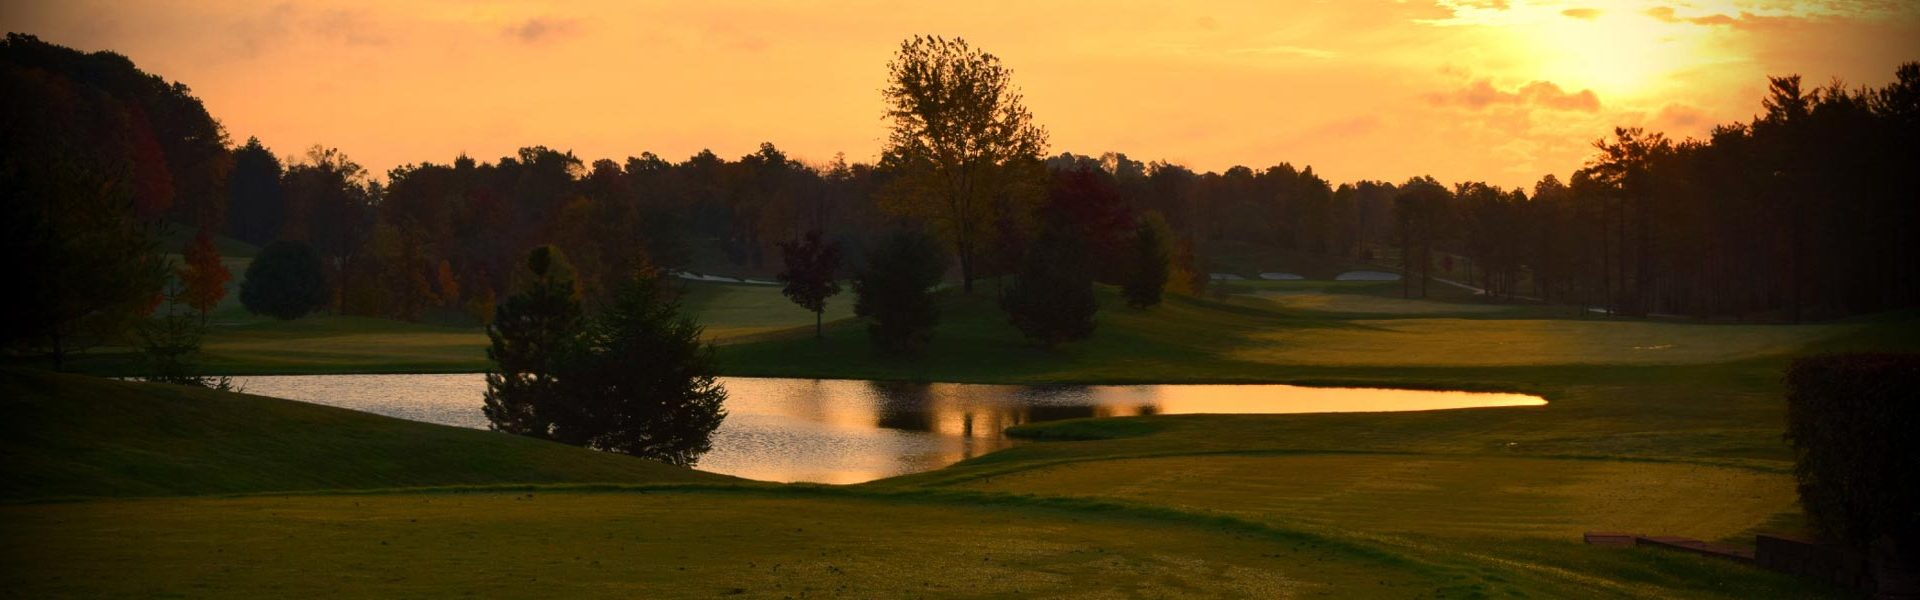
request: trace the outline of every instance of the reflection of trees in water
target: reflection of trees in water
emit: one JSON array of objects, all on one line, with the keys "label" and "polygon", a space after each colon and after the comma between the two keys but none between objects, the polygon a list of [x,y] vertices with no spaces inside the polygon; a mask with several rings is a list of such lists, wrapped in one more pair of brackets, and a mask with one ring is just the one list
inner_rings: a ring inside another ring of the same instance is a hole
[{"label": "reflection of trees in water", "polygon": [[1024,410],[1024,418],[1020,422],[1040,422],[1093,417],[1097,416],[1096,406],[1086,405],[1039,405],[1028,407]]},{"label": "reflection of trees in water", "polygon": [[1010,387],[1008,396],[1017,402],[1010,412],[1007,426],[1036,422],[1051,421],[1094,416],[1095,399],[1091,387],[1080,385],[1036,385]]},{"label": "reflection of trees in water", "polygon": [[867,385],[878,400],[875,424],[880,427],[898,430],[933,432],[969,438],[993,439],[1002,437],[1005,428],[1024,423],[1105,416],[1114,411],[1099,405],[1093,388],[1086,386],[1018,386],[939,384],[891,381],[868,381]]},{"label": "reflection of trees in water", "polygon": [[937,422],[931,410],[933,402],[932,385],[927,383],[896,381],[867,381],[875,397],[879,399],[877,405],[876,426],[884,428],[913,431],[936,431]]},{"label": "reflection of trees in water", "polygon": [[786,403],[786,410],[798,416],[817,422],[827,422],[827,409],[833,400],[826,382],[818,378],[804,381],[801,385],[787,387],[784,391],[793,400]]},{"label": "reflection of trees in water", "polygon": [[1034,406],[1051,405],[1055,406],[1068,405],[1092,406],[1098,403],[1093,387],[1082,385],[1033,385],[1029,386],[1005,386],[1009,391],[1011,397],[1017,400],[1019,405]]}]

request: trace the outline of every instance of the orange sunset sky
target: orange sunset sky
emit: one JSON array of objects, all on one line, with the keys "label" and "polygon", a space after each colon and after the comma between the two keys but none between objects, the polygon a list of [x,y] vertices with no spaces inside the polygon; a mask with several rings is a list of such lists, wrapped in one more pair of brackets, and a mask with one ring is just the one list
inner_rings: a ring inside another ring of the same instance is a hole
[{"label": "orange sunset sky", "polygon": [[902,38],[919,33],[960,36],[1004,59],[1056,153],[1121,151],[1138,160],[1164,159],[1202,170],[1292,162],[1337,181],[1435,175],[1444,181],[1483,180],[1506,186],[1529,184],[1546,172],[1564,175],[1589,157],[1589,143],[1617,125],[1641,125],[1680,137],[1703,136],[1713,124],[1752,118],[1769,74],[1801,73],[1813,84],[1883,85],[1900,62],[1920,60],[1920,2],[1533,2],[1529,1],[1131,2],[488,2],[126,2],[29,0],[0,6],[3,28],[84,50],[110,49],[129,56],[143,69],[189,85],[238,142],[255,135],[284,156],[316,143],[341,148],[377,175],[403,162],[446,162],[461,152],[489,161],[528,144],[570,149],[586,161],[654,152],[676,162],[705,147],[732,159],[769,140],[796,158],[819,164],[844,151],[850,160],[873,160],[885,136],[882,99],[886,63]]}]

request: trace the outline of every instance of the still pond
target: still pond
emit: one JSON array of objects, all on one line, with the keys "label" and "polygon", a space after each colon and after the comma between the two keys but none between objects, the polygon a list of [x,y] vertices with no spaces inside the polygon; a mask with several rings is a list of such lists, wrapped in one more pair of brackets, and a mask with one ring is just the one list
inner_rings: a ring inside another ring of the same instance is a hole
[{"label": "still pond", "polygon": [[[1015,424],[1072,418],[1211,413],[1255,414],[1404,411],[1545,404],[1541,397],[1518,394],[1358,388],[1321,388],[1284,385],[1204,385],[1184,384],[1096,386],[917,383],[847,380],[725,377],[718,379],[730,393],[725,405],[729,415],[712,438],[712,449],[696,465],[703,470],[766,481],[846,484],[935,469],[1012,445],[1002,430]],[[489,427],[481,409],[485,382],[481,374],[254,376],[234,378],[248,393],[316,403],[424,422],[480,429]]]}]

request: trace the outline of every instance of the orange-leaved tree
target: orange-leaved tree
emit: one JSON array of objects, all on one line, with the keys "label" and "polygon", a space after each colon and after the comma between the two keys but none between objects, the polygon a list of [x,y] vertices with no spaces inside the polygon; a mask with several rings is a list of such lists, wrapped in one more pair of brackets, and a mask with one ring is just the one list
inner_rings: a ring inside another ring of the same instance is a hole
[{"label": "orange-leaved tree", "polygon": [[436,284],[440,301],[447,307],[459,308],[461,295],[459,283],[448,260],[443,259],[437,264],[436,275]]},{"label": "orange-leaved tree", "polygon": [[221,257],[208,230],[203,227],[183,250],[184,265],[178,271],[178,275],[184,285],[182,296],[186,304],[199,313],[201,320],[205,322],[209,313],[227,294],[226,284],[232,279],[232,273],[221,263]]}]

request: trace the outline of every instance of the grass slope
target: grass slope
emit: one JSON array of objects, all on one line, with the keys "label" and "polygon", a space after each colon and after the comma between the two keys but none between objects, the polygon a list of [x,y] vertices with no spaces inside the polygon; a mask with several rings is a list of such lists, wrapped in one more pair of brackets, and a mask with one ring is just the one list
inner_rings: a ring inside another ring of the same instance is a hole
[{"label": "grass slope", "polygon": [[[863,323],[849,320],[831,324],[824,342],[801,336],[748,340],[720,348],[722,364],[729,374],[1014,383],[1279,382],[1344,376],[1361,369],[1407,384],[1406,367],[1452,369],[1466,367],[1705,364],[1791,352],[1804,345],[1860,329],[1860,324],[1773,326],[1676,323],[1622,320],[1545,318],[1530,308],[1477,313],[1485,304],[1388,299],[1378,283],[1347,291],[1355,300],[1313,293],[1319,304],[1347,303],[1332,312],[1285,305],[1260,296],[1236,296],[1225,301],[1174,296],[1152,310],[1128,309],[1113,288],[1100,287],[1098,326],[1092,339],[1047,352],[1030,346],[1007,322],[989,286],[973,295],[944,297],[939,327],[923,360],[873,356]],[[1391,315],[1351,313],[1354,303],[1411,303],[1417,307]],[[1317,290],[1324,282],[1275,283],[1262,289]]]},{"label": "grass slope", "polygon": [[[1386,288],[1261,282],[1226,302],[1180,298],[1150,312],[1124,309],[1107,289],[1096,339],[1048,353],[1026,347],[994,305],[991,284],[972,297],[950,297],[930,357],[917,361],[874,358],[858,322],[837,322],[822,343],[800,335],[760,335],[720,349],[729,373],[970,381],[1270,381],[1527,391],[1548,397],[1547,406],[1383,414],[1190,415],[1055,422],[1020,426],[1014,432],[1037,440],[940,470],[849,488],[713,485],[659,489],[610,487],[120,500],[0,507],[0,532],[36,554],[10,558],[4,584],[29,595],[378,595],[755,596],[1052,595],[1428,597],[1823,597],[1837,591],[1726,562],[1654,550],[1593,548],[1578,543],[1579,530],[1611,529],[1735,540],[1757,528],[1794,526],[1789,454],[1781,439],[1780,369],[1797,353],[1859,349],[1911,349],[1920,344],[1920,320],[1909,314],[1817,326],[1769,327],[1549,318],[1534,307],[1469,311],[1480,304],[1388,301]],[[9,428],[8,464],[34,465],[72,488],[98,477],[56,431],[77,428],[93,438],[175,436],[113,462],[166,465],[173,446],[222,445],[219,455],[285,452],[280,436],[256,435],[244,443],[203,435],[196,423],[221,422],[226,411],[120,417],[103,433],[92,415],[54,410],[69,417]],[[344,488],[423,484],[368,477],[366,463],[316,459],[296,463],[306,474],[265,471],[229,458],[156,474],[175,488],[132,493],[213,493],[226,481],[298,477]],[[466,455],[485,432],[459,432],[472,438],[428,440],[384,450],[407,462]],[[398,423],[362,415],[353,426],[290,423],[278,430],[316,429],[301,445],[361,444],[363,426]],[[498,473],[499,457],[478,457],[483,481],[591,481],[599,475],[546,479]],[[558,447],[567,470],[610,457]],[[1277,302],[1262,290],[1299,295],[1304,302]],[[41,395],[101,395],[86,386]],[[10,374],[5,392],[33,388]]]},{"label": "grass slope", "polygon": [[[454,373],[482,371],[491,366],[484,353],[489,342],[482,327],[323,314],[287,321],[249,314],[237,303],[237,286],[213,313],[200,357],[202,368],[209,373],[236,375],[355,373]],[[775,286],[693,282],[678,282],[684,286],[683,311],[705,327],[708,340],[723,345],[774,332],[812,330],[814,314],[788,301]],[[102,375],[134,375],[145,369],[140,357],[127,348],[103,348],[74,359],[74,370]],[[825,317],[830,320],[851,317],[851,299],[842,297],[831,303]]]},{"label": "grass slope", "polygon": [[699,482],[731,479],[669,465],[502,434],[425,424],[298,402],[174,386],[116,381],[19,369],[0,370],[0,459],[6,469],[0,479],[0,499],[96,496],[139,496],[506,483],[612,482]]},{"label": "grass slope", "polygon": [[1420,568],[1334,546],[1213,526],[1071,510],[814,494],[687,491],[605,493],[538,490],[530,493],[401,494],[106,502],[0,509],[14,545],[25,543],[37,551],[21,558],[34,574],[14,579],[8,590],[29,597],[71,596],[100,597],[175,595],[233,597],[301,596],[672,597],[747,595],[754,597],[923,597],[933,595],[1021,597],[1087,594],[1098,589],[1154,595],[1268,597],[1337,591],[1409,597],[1446,585],[1443,577]]},{"label": "grass slope", "polygon": [[[785,297],[777,286],[717,283],[687,283],[682,301],[683,310],[695,316],[704,327],[707,337],[721,343],[742,337],[803,327],[811,329],[814,315]],[[823,317],[828,322],[853,316],[851,292],[829,299]]]}]

